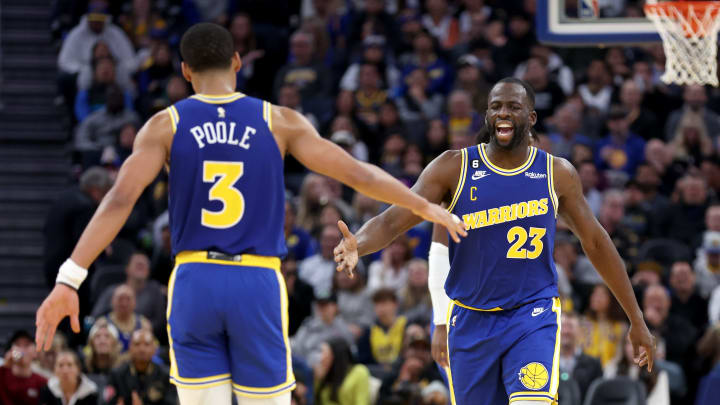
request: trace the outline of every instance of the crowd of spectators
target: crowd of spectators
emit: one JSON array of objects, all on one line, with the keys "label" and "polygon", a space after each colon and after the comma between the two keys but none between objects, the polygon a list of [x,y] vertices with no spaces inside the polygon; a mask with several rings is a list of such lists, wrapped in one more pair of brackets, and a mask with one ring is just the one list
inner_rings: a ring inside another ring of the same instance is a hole
[{"label": "crowd of spectators", "polygon": [[[589,205],[621,254],[647,323],[659,341],[657,366],[650,373],[633,365],[624,313],[566,226],[559,222],[554,251],[563,308],[560,360],[561,384],[575,384],[583,397],[594,380],[623,374],[643,384],[651,405],[692,403],[710,379],[720,377],[720,91],[699,86],[678,87],[660,82],[665,61],[662,46],[561,49],[539,44],[534,34],[535,1],[513,0],[307,0],[288,2],[138,0],[108,3],[96,0],[57,2],[51,29],[59,44],[58,87],[71,118],[76,186],[59,196],[46,221],[46,271],[49,286],[130,150],[142,121],[193,92],[180,74],[178,44],[182,31],[197,21],[213,21],[230,29],[243,65],[237,76],[237,90],[302,112],[321,133],[357,158],[377,164],[411,187],[426,164],[443,151],[472,145],[483,123],[489,89],[496,80],[511,75],[528,81],[536,90],[537,147],[569,160],[576,167]],[[286,160],[285,235],[289,253],[281,265],[289,296],[291,345],[298,386],[292,404],[449,404],[449,391],[430,355],[431,306],[427,287],[430,226],[423,222],[381,252],[362,259],[354,279],[335,271],[332,250],[342,237],[335,224],[341,218],[354,229],[386,207],[330,179],[307,171],[289,156]],[[81,288],[82,335],[60,334],[49,353],[36,353],[30,335],[19,331],[9,342],[0,372],[0,404],[93,403],[172,403],[176,400],[167,378],[168,356],[164,309],[172,264],[167,208],[167,177],[163,173],[141,198],[119,236],[94,264],[91,278]],[[630,0],[608,0],[606,13],[637,15],[641,3]]]}]

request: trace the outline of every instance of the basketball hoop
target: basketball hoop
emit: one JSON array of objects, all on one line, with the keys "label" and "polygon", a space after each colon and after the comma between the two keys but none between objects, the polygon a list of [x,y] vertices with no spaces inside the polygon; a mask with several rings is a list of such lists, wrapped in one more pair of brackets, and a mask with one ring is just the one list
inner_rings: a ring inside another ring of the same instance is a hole
[{"label": "basketball hoop", "polygon": [[666,58],[665,72],[660,79],[664,82],[684,85],[697,84],[718,86],[717,67],[717,39],[720,28],[720,3],[713,1],[666,1],[658,3],[657,0],[647,0],[644,10],[647,17],[653,22],[661,37]]}]

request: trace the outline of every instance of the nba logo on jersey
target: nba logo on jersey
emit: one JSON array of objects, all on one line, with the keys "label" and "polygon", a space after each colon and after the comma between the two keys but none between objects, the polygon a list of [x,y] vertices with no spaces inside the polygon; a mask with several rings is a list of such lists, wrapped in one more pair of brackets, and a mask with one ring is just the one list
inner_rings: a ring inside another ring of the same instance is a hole
[{"label": "nba logo on jersey", "polygon": [[599,11],[598,0],[580,0],[578,14],[581,19],[595,19],[599,17]]}]

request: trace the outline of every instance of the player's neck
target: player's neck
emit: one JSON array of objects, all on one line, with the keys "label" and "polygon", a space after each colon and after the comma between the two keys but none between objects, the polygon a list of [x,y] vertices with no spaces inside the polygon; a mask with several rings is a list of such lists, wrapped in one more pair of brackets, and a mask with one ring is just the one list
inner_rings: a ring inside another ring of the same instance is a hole
[{"label": "player's neck", "polygon": [[487,156],[493,164],[503,169],[511,170],[520,167],[527,161],[530,151],[528,140],[524,140],[518,145],[510,149],[506,149],[494,144],[492,141],[487,144],[485,148]]},{"label": "player's neck", "polygon": [[227,95],[235,92],[235,82],[234,78],[223,72],[224,73],[210,73],[203,75],[197,75],[192,77],[192,86],[196,93],[196,94],[209,95]]}]

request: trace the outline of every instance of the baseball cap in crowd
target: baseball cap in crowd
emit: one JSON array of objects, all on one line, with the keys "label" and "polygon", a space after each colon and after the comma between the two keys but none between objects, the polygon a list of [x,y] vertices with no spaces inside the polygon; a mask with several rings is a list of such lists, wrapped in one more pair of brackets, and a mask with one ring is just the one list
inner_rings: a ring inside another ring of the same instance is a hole
[{"label": "baseball cap in crowd", "polygon": [[101,0],[95,0],[91,1],[88,7],[87,20],[91,22],[104,22],[108,19],[109,15],[108,10],[108,6],[106,2]]},{"label": "baseball cap in crowd", "polygon": [[706,231],[703,236],[703,242],[702,246],[703,250],[707,253],[712,253],[716,254],[720,253],[720,232],[714,231]]},{"label": "baseball cap in crowd", "polygon": [[26,330],[16,330],[8,341],[5,350],[9,350],[15,344],[22,339],[25,339],[32,343],[34,340],[33,336]]},{"label": "baseball cap in crowd", "polygon": [[458,68],[462,68],[467,66],[471,66],[475,67],[480,68],[481,64],[480,60],[474,55],[470,54],[465,54],[459,58],[457,62]]},{"label": "baseball cap in crowd", "polygon": [[371,35],[366,37],[363,41],[363,46],[365,47],[369,47],[373,46],[378,47],[384,47],[386,43],[386,40],[384,36],[378,35]]},{"label": "baseball cap in crowd", "polygon": [[324,292],[320,292],[316,297],[316,301],[318,304],[333,303],[337,303],[337,298],[336,294],[331,291],[328,291]]},{"label": "baseball cap in crowd", "polygon": [[331,135],[330,140],[334,143],[340,146],[350,147],[354,145],[356,141],[354,136],[349,131],[345,130],[340,130],[335,132]]}]

